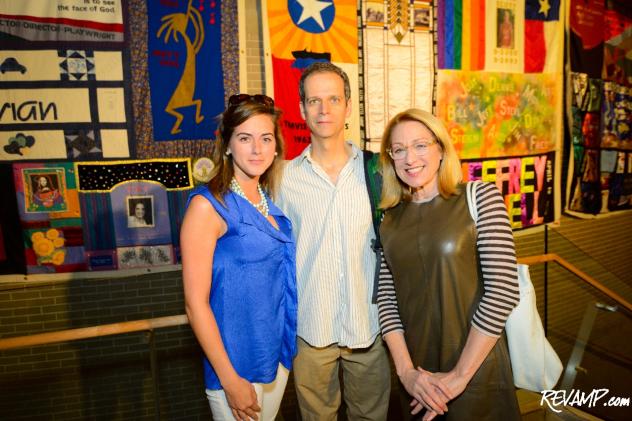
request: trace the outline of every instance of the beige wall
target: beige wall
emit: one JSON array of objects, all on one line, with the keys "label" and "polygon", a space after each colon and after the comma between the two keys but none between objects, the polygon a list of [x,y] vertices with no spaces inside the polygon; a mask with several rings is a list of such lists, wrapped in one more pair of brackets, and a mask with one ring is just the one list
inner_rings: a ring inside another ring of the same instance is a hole
[{"label": "beige wall", "polygon": [[246,57],[246,71],[247,79],[246,83],[247,89],[247,93],[253,94],[260,93],[265,93],[264,62],[264,51],[260,18],[262,11],[261,1],[255,0],[245,0],[246,43],[245,47]]}]

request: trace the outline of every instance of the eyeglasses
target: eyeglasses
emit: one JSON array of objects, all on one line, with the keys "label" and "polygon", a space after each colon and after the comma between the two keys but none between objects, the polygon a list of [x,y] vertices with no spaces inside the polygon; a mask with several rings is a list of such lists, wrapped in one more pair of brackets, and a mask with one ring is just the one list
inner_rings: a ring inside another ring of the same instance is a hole
[{"label": "eyeglasses", "polygon": [[[438,142],[435,140],[430,140],[428,141],[416,143],[412,145],[413,151],[417,157],[425,156],[428,153],[430,146]],[[408,153],[409,146],[404,147],[402,146],[398,146],[392,149],[388,149],[387,151],[390,157],[394,160],[400,160],[405,159]]]},{"label": "eyeglasses", "polygon": [[229,106],[237,106],[245,102],[252,101],[264,105],[268,107],[274,107],[274,100],[268,96],[260,94],[253,95],[243,94],[237,94],[230,96],[228,102]]}]

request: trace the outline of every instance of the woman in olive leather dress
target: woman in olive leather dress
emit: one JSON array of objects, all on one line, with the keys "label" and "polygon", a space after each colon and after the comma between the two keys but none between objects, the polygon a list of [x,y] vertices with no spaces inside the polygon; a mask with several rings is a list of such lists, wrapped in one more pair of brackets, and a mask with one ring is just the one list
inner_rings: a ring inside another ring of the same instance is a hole
[{"label": "woman in olive leather dress", "polygon": [[388,124],[382,138],[381,161],[384,180],[381,207],[386,210],[380,229],[383,253],[378,300],[383,337],[393,357],[402,388],[402,405],[407,416],[420,416],[424,407],[423,419],[484,420],[520,420],[504,331],[505,320],[519,299],[515,253],[512,233],[502,196],[493,183],[483,183],[477,188],[478,221],[473,221],[468,209],[459,161],[446,129],[438,119],[425,111],[410,109],[395,116]]}]

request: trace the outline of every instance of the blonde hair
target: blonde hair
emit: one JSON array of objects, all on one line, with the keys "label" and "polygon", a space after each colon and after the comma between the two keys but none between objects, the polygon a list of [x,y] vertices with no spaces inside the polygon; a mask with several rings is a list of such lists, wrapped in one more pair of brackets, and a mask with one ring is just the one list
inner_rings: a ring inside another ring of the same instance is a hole
[{"label": "blonde hair", "polygon": [[257,115],[269,115],[274,125],[274,134],[276,142],[275,147],[276,154],[271,165],[261,176],[259,180],[262,187],[275,200],[281,178],[284,156],[284,143],[281,128],[279,122],[281,111],[275,107],[271,107],[255,101],[248,100],[235,105],[231,105],[220,115],[216,139],[212,148],[211,156],[214,166],[208,186],[211,193],[223,204],[223,198],[228,191],[234,174],[233,159],[232,154],[226,155],[230,139],[236,127],[253,117]]},{"label": "blonde hair", "polygon": [[462,180],[462,173],[459,159],[453,146],[452,141],[443,123],[436,117],[430,113],[419,109],[409,109],[396,115],[390,120],[385,129],[382,138],[380,152],[380,163],[383,179],[382,195],[379,207],[385,210],[394,207],[402,201],[410,201],[412,197],[410,187],[399,179],[396,173],[393,161],[388,152],[390,150],[392,131],[399,123],[407,121],[415,121],[424,125],[433,135],[442,152],[443,156],[438,171],[438,190],[442,197],[446,198],[456,193],[458,183]]}]

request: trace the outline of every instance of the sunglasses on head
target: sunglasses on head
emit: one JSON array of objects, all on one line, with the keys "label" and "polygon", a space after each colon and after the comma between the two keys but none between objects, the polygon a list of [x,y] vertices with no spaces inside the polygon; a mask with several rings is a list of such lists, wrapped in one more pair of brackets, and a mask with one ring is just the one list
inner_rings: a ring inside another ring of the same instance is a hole
[{"label": "sunglasses on head", "polygon": [[230,96],[228,102],[229,106],[237,106],[245,102],[252,101],[264,105],[268,107],[274,107],[274,100],[268,96],[260,94],[253,95],[243,94],[237,94]]}]

